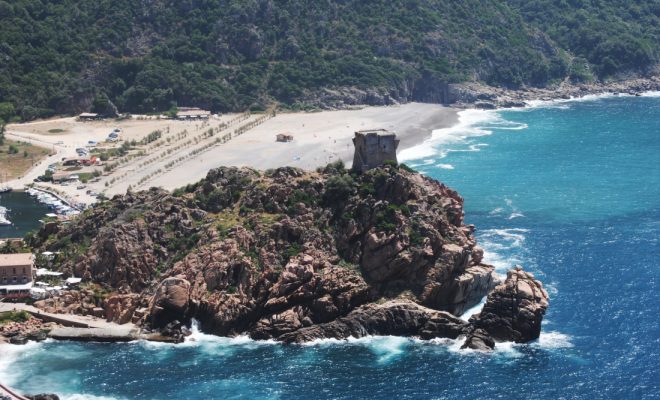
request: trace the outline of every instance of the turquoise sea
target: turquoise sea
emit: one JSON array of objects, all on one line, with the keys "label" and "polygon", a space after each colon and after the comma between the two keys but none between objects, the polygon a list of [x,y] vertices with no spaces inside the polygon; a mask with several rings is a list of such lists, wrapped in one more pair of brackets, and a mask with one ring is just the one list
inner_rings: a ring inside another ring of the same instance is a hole
[{"label": "turquoise sea", "polygon": [[368,338],[344,342],[324,341],[302,346],[284,346],[269,342],[255,342],[245,338],[215,338],[198,333],[181,346],[144,343],[116,344],[47,343],[0,347],[0,381],[27,392],[57,392],[67,399],[98,398],[127,399],[254,399],[660,399],[660,295],[658,291],[660,261],[660,96],[652,95],[641,97],[607,97],[549,103],[512,111],[462,111],[460,125],[436,132],[428,143],[402,152],[408,164],[458,190],[465,198],[467,222],[477,225],[479,241],[487,249],[487,259],[502,273],[517,263],[536,274],[545,284],[552,298],[540,340],[526,345],[500,344],[492,355],[459,350],[460,341],[423,341],[395,337]]}]

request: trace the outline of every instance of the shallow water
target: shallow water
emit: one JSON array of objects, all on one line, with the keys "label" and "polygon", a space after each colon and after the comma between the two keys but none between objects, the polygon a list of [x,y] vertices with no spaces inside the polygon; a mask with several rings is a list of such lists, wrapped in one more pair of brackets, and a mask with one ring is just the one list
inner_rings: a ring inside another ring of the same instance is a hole
[{"label": "shallow water", "polygon": [[441,133],[436,141],[405,152],[409,165],[456,188],[466,199],[466,220],[477,225],[479,242],[485,247],[487,259],[502,272],[517,263],[539,276],[550,293],[551,303],[540,340],[526,345],[499,344],[496,353],[489,355],[459,350],[460,342],[440,340],[429,342],[393,337],[369,338],[342,342],[330,340],[303,346],[284,346],[268,342],[259,344],[245,338],[225,339],[197,334],[183,346],[137,343],[112,345],[51,342],[24,347],[0,346],[0,380],[26,392],[55,391],[67,398],[92,398],[97,395],[124,399],[203,398],[338,399],[368,398],[373,399],[549,399],[645,399],[658,398],[660,339],[658,280],[660,268],[660,136],[660,98],[615,97],[586,101],[554,103],[517,111],[462,113],[462,126]]}]

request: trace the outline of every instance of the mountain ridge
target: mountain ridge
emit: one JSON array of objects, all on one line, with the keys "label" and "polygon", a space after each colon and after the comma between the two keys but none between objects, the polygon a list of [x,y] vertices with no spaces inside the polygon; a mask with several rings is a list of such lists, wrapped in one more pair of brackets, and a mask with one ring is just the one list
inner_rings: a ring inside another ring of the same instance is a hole
[{"label": "mountain ridge", "polygon": [[262,108],[274,101],[296,108],[306,107],[306,101],[325,90],[360,91],[360,100],[368,104],[414,101],[443,102],[447,99],[443,93],[448,83],[477,82],[500,87],[545,86],[568,79],[579,83],[625,75],[646,75],[657,65],[660,7],[650,1],[622,2],[573,1],[557,4],[544,0],[529,2],[490,0],[448,1],[430,0],[361,2],[328,0],[181,1],[163,0],[83,2],[79,0],[48,1],[22,0],[11,3],[0,1],[0,57],[6,61],[0,68],[0,102],[11,103],[15,115],[25,120],[98,108],[111,100],[121,111],[137,113],[166,111],[173,106],[197,106],[220,112]]}]

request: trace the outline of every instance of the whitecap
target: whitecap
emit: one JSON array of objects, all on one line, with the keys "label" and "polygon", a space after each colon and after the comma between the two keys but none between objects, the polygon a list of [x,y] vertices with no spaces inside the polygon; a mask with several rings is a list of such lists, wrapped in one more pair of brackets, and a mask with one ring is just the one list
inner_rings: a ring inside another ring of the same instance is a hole
[{"label": "whitecap", "polygon": [[518,350],[519,344],[512,342],[498,342],[495,344],[494,355],[499,356],[506,358],[518,358],[524,355]]},{"label": "whitecap", "polygon": [[550,349],[569,348],[574,347],[570,336],[556,331],[552,331],[548,332],[541,332],[540,336],[537,341],[533,342],[530,346],[544,349]]},{"label": "whitecap", "polygon": [[502,207],[498,207],[489,212],[489,215],[497,215],[504,211]]},{"label": "whitecap", "polygon": [[[185,338],[184,342],[179,344],[156,342],[141,340],[134,342],[140,344],[144,349],[151,350],[161,350],[165,348],[172,348],[201,347],[205,353],[220,355],[230,355],[239,350],[244,349],[250,350],[258,348],[262,346],[279,344],[274,340],[255,340],[246,335],[241,335],[233,337],[225,337],[208,334],[201,332],[199,322],[193,319],[191,329],[191,334]],[[165,356],[165,353],[159,352],[160,355]]]},{"label": "whitecap", "polygon": [[647,91],[647,92],[640,93],[642,97],[660,97],[660,91]]},{"label": "whitecap", "polygon": [[434,130],[430,138],[423,143],[403,150],[397,155],[399,161],[417,160],[432,157],[436,159],[446,157],[446,151],[438,148],[441,145],[462,142],[466,137],[483,136],[492,134],[491,130],[482,128],[481,125],[499,125],[503,120],[495,111],[489,110],[473,110],[471,109],[458,112],[458,123],[451,127]]},{"label": "whitecap", "polygon": [[103,396],[99,396],[88,394],[81,394],[78,393],[74,394],[68,394],[62,395],[59,397],[63,400],[120,400],[119,398],[113,397]]},{"label": "whitecap", "polygon": [[526,216],[522,213],[518,212],[512,212],[508,218],[510,220],[517,218],[523,217]]},{"label": "whitecap", "polygon": [[[524,249],[524,244],[528,230],[521,228],[511,228],[507,229],[490,229],[479,232],[478,241],[480,245],[484,250],[484,262],[494,266],[496,274],[504,274],[510,269],[516,265],[523,264],[522,260],[515,254]],[[511,251],[515,253],[510,255]],[[502,255],[507,253],[507,256]]]},{"label": "whitecap", "polygon": [[348,342],[364,344],[368,346],[369,350],[373,352],[378,358],[378,363],[385,363],[403,354],[407,348],[414,342],[408,338],[396,336],[372,336],[359,339],[349,339]]},{"label": "whitecap", "polygon": [[0,382],[1,382],[10,386],[21,379],[21,372],[12,367],[13,364],[21,358],[28,358],[36,352],[42,347],[41,343],[30,341],[24,345],[0,344]]},{"label": "whitecap", "polygon": [[444,164],[440,163],[442,164],[436,164],[436,167],[443,169],[452,170],[454,169],[454,166],[450,164]]},{"label": "whitecap", "polygon": [[518,247],[522,246],[526,238],[525,234],[529,232],[529,229],[519,228],[510,228],[506,229],[489,229],[481,231],[480,236],[479,234],[481,240],[489,241],[495,239],[499,243],[496,247],[502,248],[503,246],[507,248]]},{"label": "whitecap", "polygon": [[367,336],[359,338],[351,337],[345,339],[339,339],[331,338],[317,339],[307,342],[299,344],[304,347],[325,347],[348,344],[353,345],[363,346],[369,349],[373,354],[377,356],[377,362],[382,363],[386,363],[404,354],[407,348],[415,343],[420,341],[412,338],[397,336]]},{"label": "whitecap", "polygon": [[463,313],[460,317],[463,321],[468,321],[471,316],[475,315],[480,313],[484,306],[486,302],[488,296],[484,296],[478,304],[470,308]]}]

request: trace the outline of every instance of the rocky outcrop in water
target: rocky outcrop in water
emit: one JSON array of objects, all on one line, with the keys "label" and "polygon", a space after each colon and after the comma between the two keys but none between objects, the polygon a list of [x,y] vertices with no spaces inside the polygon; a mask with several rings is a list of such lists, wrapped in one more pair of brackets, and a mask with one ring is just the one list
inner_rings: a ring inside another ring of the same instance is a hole
[{"label": "rocky outcrop in water", "polygon": [[519,266],[509,271],[505,282],[495,288],[489,295],[486,303],[481,312],[470,319],[472,329],[463,347],[483,350],[494,347],[494,341],[512,341],[518,343],[524,343],[538,338],[541,331],[541,323],[549,304],[547,292],[543,288],[542,283],[535,279],[533,275],[524,271]]},{"label": "rocky outcrop in water", "polygon": [[345,339],[351,337],[358,338],[371,335],[418,336],[424,339],[441,338],[456,338],[463,333],[467,323],[449,313],[435,310],[424,307],[411,301],[402,301],[398,300],[382,304],[370,304],[357,308],[344,317],[338,318],[330,322],[302,328],[279,337],[280,340],[286,343],[299,343],[326,338]]},{"label": "rocky outcrop in water", "polygon": [[30,395],[24,396],[27,398],[31,400],[60,400],[60,397],[55,394],[39,394],[35,395]]},{"label": "rocky outcrop in water", "polygon": [[53,311],[57,304],[68,304],[66,311],[102,314],[109,320],[121,323],[131,321],[147,329],[173,329],[194,319],[199,321],[203,332],[227,336],[247,334],[256,339],[273,339],[296,342],[330,336],[341,338],[371,334],[395,334],[455,338],[472,327],[454,316],[479,302],[497,283],[493,275],[493,267],[483,263],[483,250],[476,245],[473,226],[463,224],[463,200],[458,194],[441,183],[401,167],[385,166],[360,174],[350,173],[338,165],[331,165],[316,174],[289,167],[261,173],[252,169],[220,168],[210,171],[204,180],[171,193],[156,189],[117,197],[88,212],[75,223],[51,234],[34,235],[34,246],[69,255],[62,260],[60,270],[84,277],[83,290],[66,301],[51,299],[40,305]]}]

